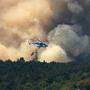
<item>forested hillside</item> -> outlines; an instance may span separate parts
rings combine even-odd
[[[9,60],[5,62],[4,61],[0,61],[0,90],[90,90],[90,64],[89,59],[85,60],[82,60],[82,62],[63,63],[57,63],[53,62],[49,63],[43,62],[42,63],[37,61],[25,62],[26,61],[22,58],[20,58],[17,62],[13,62]]]

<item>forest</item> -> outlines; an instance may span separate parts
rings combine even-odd
[[[79,56],[77,59],[77,61],[66,63],[59,63],[53,62],[49,63],[36,61],[32,61],[26,62],[23,57],[19,59],[15,62],[9,61],[11,60],[4,61],[0,61],[0,90],[90,90],[90,55],[86,56],[86,61],[85,58],[80,58],[83,56]]]

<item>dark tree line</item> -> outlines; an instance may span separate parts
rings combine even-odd
[[[49,63],[43,62],[42,63],[37,61],[25,62],[23,58],[21,58],[16,62],[12,62],[9,60],[5,62],[1,61],[0,62],[0,90],[90,90],[90,64],[89,59],[81,62],[62,63],[57,63],[53,62]],[[78,59],[80,59],[79,57]]]

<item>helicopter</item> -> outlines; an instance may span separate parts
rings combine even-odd
[[[40,41],[37,41],[33,42],[30,44],[40,48],[43,47],[48,47],[48,42]]]
[[[32,45],[38,47],[38,49],[44,47],[44,48],[48,47],[48,42],[42,41],[34,41],[30,43],[29,41],[29,45]],[[37,50],[35,50],[35,51],[31,53],[30,58],[30,60],[34,60],[37,59]]]

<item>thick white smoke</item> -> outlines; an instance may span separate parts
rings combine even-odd
[[[66,52],[58,45],[53,44],[49,44],[49,45],[43,52],[39,54],[38,59],[39,60],[42,62],[44,61],[49,62],[55,61],[56,62],[67,62],[71,61],[67,56]]]

